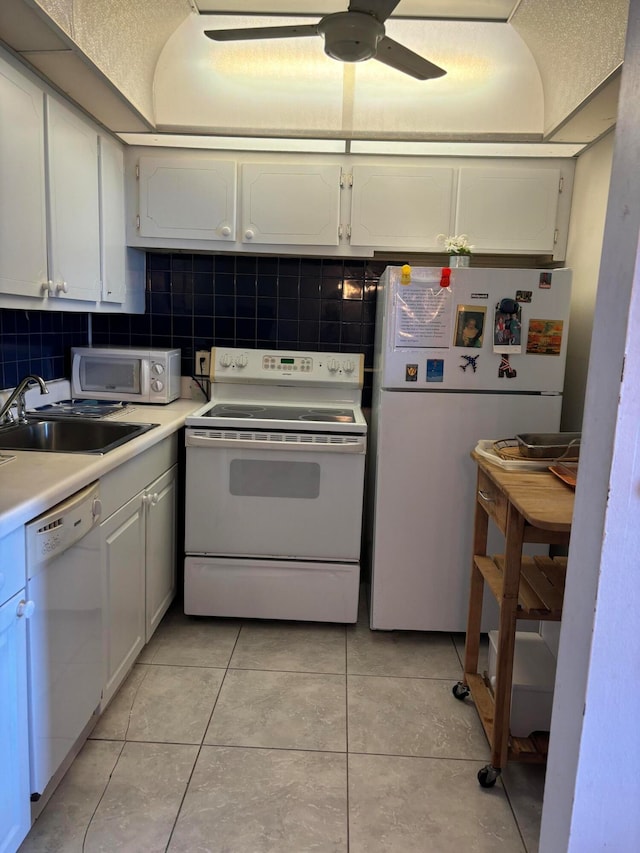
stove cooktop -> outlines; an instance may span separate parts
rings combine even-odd
[[[215,405],[203,415],[208,418],[241,419],[275,422],[282,421],[293,421],[352,424],[356,422],[353,410],[348,408],[337,408],[298,406],[263,405],[225,403]]]

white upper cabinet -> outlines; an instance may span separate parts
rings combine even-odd
[[[140,157],[138,171],[139,211],[138,233],[144,237],[161,237],[233,242],[236,236],[236,164],[232,161],[199,158],[189,159],[170,157],[145,157]]]
[[[46,224],[44,162],[43,92],[0,58],[0,292],[25,296],[40,296],[47,279]]]
[[[461,167],[459,176],[455,234],[466,234],[477,252],[554,253],[561,174],[559,169],[541,167],[531,168],[477,167]]]
[[[50,278],[53,284],[53,294],[62,299],[99,301],[101,288],[100,266],[98,159],[98,137],[93,128],[59,102],[47,97],[47,160],[49,179],[50,229],[49,260]]]
[[[351,230],[350,241],[353,246],[383,247],[419,251],[441,251],[437,241],[438,234],[450,234],[452,223],[452,211],[454,172],[453,168],[420,166],[368,165],[355,165],[352,170]]]
[[[340,212],[340,192],[341,166],[320,164],[248,163],[242,165],[241,177],[241,229],[240,238],[243,244],[257,244],[312,246],[335,246],[339,244]]]
[[[102,301],[107,302],[120,303],[124,302],[126,291],[126,253],[124,187],[124,157],[122,149],[105,136],[99,137],[100,164],[100,231],[102,251],[101,256]]]

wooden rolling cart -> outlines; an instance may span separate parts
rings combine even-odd
[[[471,693],[491,748],[491,762],[478,772],[478,781],[482,787],[492,787],[510,759],[542,764],[546,759],[549,733],[535,733],[527,737],[512,737],[509,731],[513,667],[517,619],[560,621],[562,611],[566,558],[528,557],[522,555],[523,542],[564,545],[569,543],[574,501],[574,491],[547,471],[525,472],[505,470],[473,452],[472,457],[478,465],[470,591],[463,680],[454,686],[453,695],[462,701]],[[485,581],[500,605],[495,684],[492,688],[486,675],[478,672],[483,593]],[[486,552],[489,517],[493,520],[505,537],[505,554],[490,558]]]

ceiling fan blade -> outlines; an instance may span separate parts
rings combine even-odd
[[[318,34],[317,24],[306,25],[271,27],[224,29],[216,30],[205,30],[205,35],[214,41],[227,41],[273,39],[314,36]]]
[[[358,12],[368,14],[372,16],[382,24],[392,13],[401,0],[350,0],[348,12]]]
[[[374,58],[383,63],[418,79],[423,80],[440,77],[446,74],[445,70],[430,62],[404,46],[385,36],[378,43],[376,54]]]

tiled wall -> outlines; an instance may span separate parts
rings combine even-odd
[[[182,375],[192,374],[194,352],[216,344],[263,348],[322,350],[365,353],[366,367],[372,367],[376,285],[385,266],[383,262],[281,257],[151,253],[147,255],[147,309],[144,315],[95,314],[92,319],[94,345],[101,344],[182,348]],[[0,310],[2,387],[12,387],[26,372],[40,373],[45,379],[68,375],[68,353],[70,346],[87,343],[87,315],[16,311]],[[370,391],[370,372],[366,373],[364,403],[368,406]]]
[[[88,320],[86,314],[65,313],[57,311],[30,311],[7,309],[0,309],[0,389],[15,387],[18,381],[29,373],[35,373],[47,380],[68,376],[70,367],[69,355],[71,346],[86,344]]]

